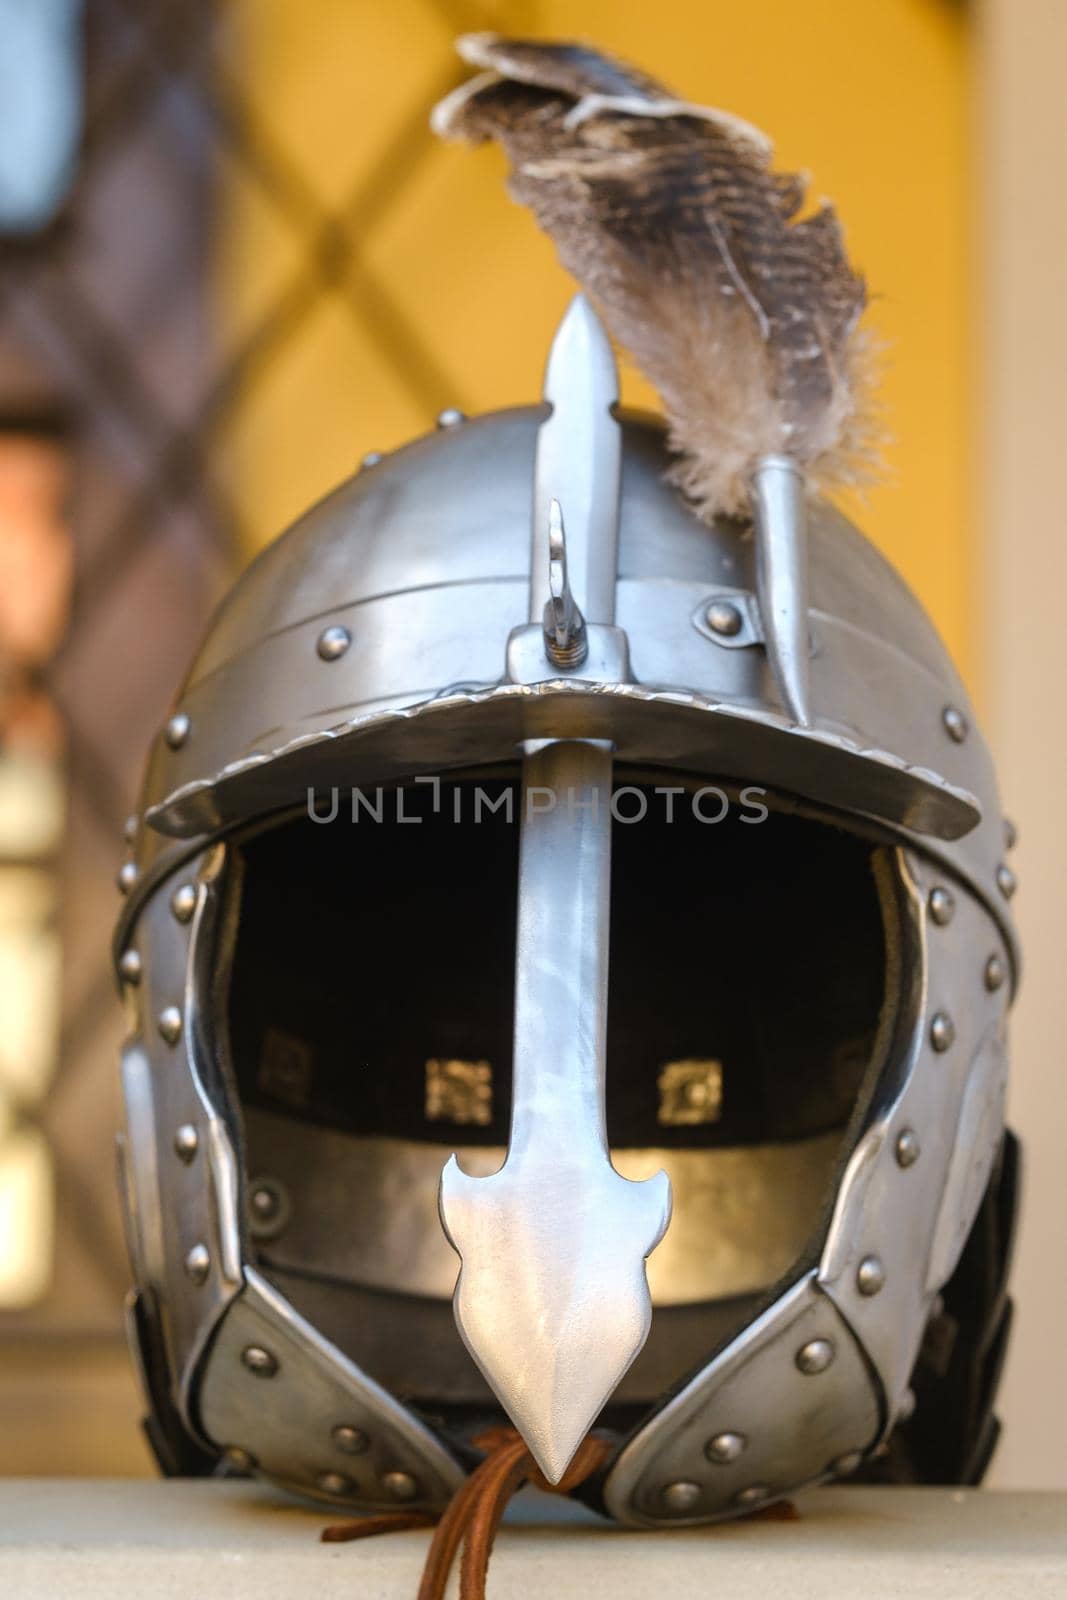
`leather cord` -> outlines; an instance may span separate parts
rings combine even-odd
[[[510,1499],[526,1482],[548,1492],[566,1494],[586,1480],[606,1461],[612,1448],[609,1440],[589,1436],[582,1443],[562,1479],[551,1485],[542,1475],[521,1436],[512,1428],[494,1428],[473,1440],[487,1455],[452,1498],[437,1524],[429,1548],[418,1592],[418,1600],[444,1600],[449,1576],[461,1547],[460,1600],[485,1600],[488,1565],[496,1534]],[[399,1510],[325,1528],[321,1537],[324,1542],[344,1542],[388,1532],[433,1526],[435,1519],[430,1513]]]

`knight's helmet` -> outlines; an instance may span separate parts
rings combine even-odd
[[[619,411],[612,348],[587,301],[576,298],[551,348],[543,403],[469,419],[447,411],[431,434],[360,470],[252,563],[218,614],[153,752],[128,864],[115,956],[129,1009],[122,1164],[134,1278],[130,1317],[158,1455],[169,1471],[252,1471],[335,1505],[440,1507],[480,1457],[472,1442],[492,1421],[513,1421],[548,1479],[557,1481],[590,1428],[611,1446],[582,1495],[623,1522],[650,1525],[716,1519],[839,1474],[973,1482],[996,1435],[990,1407],[1007,1323],[1004,1283],[1015,1163],[1004,1134],[1005,1018],[1016,970],[1006,835],[990,761],[961,682],[918,602],[872,546],[827,500],[805,498],[795,457],[764,451],[753,470],[750,515],[700,515],[666,476],[674,460],[661,424]]]

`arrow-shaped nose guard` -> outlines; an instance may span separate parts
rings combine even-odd
[[[665,1172],[639,1184],[622,1178],[611,1165],[604,1122],[612,760],[609,748],[589,742],[552,742],[525,756],[520,860],[512,1120],[507,1160],[498,1174],[479,1179],[462,1172],[453,1156],[443,1171],[439,1204],[444,1229],[462,1261],[455,1297],[455,1316],[465,1343],[550,1481],[556,1482],[647,1337],[652,1315],[644,1261],[665,1233],[670,1214],[670,1186]]]
[[[463,1260],[455,1296],[455,1315],[465,1342],[549,1481],[558,1483],[581,1442],[647,1338],[652,1314],[644,1261],[665,1233],[671,1210],[670,1183],[664,1172],[637,1184],[616,1173],[605,1156],[597,1165],[535,1160],[508,1161],[498,1174],[480,1179],[463,1173],[453,1155],[442,1174],[441,1211],[447,1235]]]

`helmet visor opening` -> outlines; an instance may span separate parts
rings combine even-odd
[[[482,1383],[450,1322],[456,1260],[436,1218],[439,1172],[453,1149],[472,1173],[498,1168],[509,1129],[520,791],[516,775],[500,770],[488,776],[315,800],[315,810],[251,837],[241,846],[240,905],[227,1006],[229,1036],[244,1122],[250,1185],[274,1183],[284,1196],[284,1222],[249,1220],[261,1262],[296,1303],[383,1383],[406,1392],[479,1394]],[[666,1166],[675,1191],[674,1220],[648,1264],[656,1315],[651,1336],[623,1385],[634,1400],[684,1371],[812,1248],[858,1104],[867,1092],[887,995],[887,938],[874,864],[879,848],[827,821],[811,820],[770,797],[671,778],[617,774],[613,850],[607,1074],[607,1131],[618,1170],[637,1179]],[[427,1318],[429,1301],[439,1302],[441,1327],[435,1337],[381,1337],[406,1317]],[[352,1313],[368,1294],[389,1300],[376,1317]]]

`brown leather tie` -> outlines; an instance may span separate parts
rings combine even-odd
[[[418,1600],[444,1600],[449,1575],[461,1544],[460,1600],[485,1600],[487,1568],[496,1533],[510,1498],[527,1482],[547,1492],[566,1493],[583,1482],[604,1463],[611,1451],[610,1441],[589,1436],[579,1448],[564,1476],[554,1486],[544,1478],[520,1435],[512,1428],[494,1428],[474,1439],[475,1446],[487,1452],[486,1457],[454,1495],[439,1521],[426,1512],[388,1512],[358,1521],[326,1527],[321,1537],[325,1542],[340,1542],[396,1531],[436,1525],[418,1590]]]

